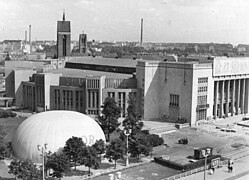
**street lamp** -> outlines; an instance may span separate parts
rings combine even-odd
[[[127,150],[126,159],[126,166],[130,165],[129,164],[129,160],[128,149],[128,137],[131,133],[132,130],[130,129],[127,130],[123,133],[125,134],[127,138],[126,139],[126,146]]]
[[[209,148],[201,150],[201,152],[203,156],[204,158],[205,156],[205,160],[204,171],[204,180],[206,179],[206,172],[207,158],[210,154],[211,153],[211,149]]]
[[[47,148],[48,144],[45,143],[44,146],[38,145],[37,144],[38,151],[41,151],[42,155],[41,153],[42,157],[42,180],[45,180],[45,176],[44,163],[45,165],[44,160],[45,156],[45,152]]]

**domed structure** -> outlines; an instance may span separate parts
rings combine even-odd
[[[42,159],[41,158],[41,151],[38,150],[38,145],[44,146],[44,144],[47,144],[47,148],[46,151],[56,152],[59,149],[65,146],[66,141],[73,136],[77,137],[81,137],[85,144],[90,145],[94,144],[96,140],[100,140],[101,139],[105,141],[105,136],[102,130],[95,120],[86,115],[77,112],[69,111],[48,111],[46,112],[39,113],[30,117],[21,123],[14,134],[11,142],[14,155],[21,160],[29,159],[36,163],[40,163]]]

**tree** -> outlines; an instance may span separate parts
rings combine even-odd
[[[45,165],[46,169],[52,169],[53,171],[53,172],[52,176],[58,178],[59,178],[63,177],[63,173],[68,170],[70,169],[70,163],[68,157],[62,152],[58,153],[53,153],[52,155],[48,156],[47,155],[47,160]]]
[[[143,123],[141,119],[141,116],[136,107],[135,99],[131,97],[130,98],[128,104],[129,104],[127,108],[127,113],[126,117],[123,122],[122,125],[123,125],[125,130],[127,130],[131,129],[131,136],[137,135],[136,134],[141,132],[143,125]]]
[[[0,160],[11,156],[11,147],[10,142],[6,142],[5,137],[7,133],[6,132],[4,128],[5,127],[0,125]]]
[[[98,121],[99,124],[107,136],[107,141],[111,140],[110,139],[110,133],[114,132],[120,124],[118,121],[118,119],[120,116],[121,111],[120,107],[117,106],[117,104],[113,98],[106,98],[103,106],[102,107],[102,116],[99,116]]]
[[[84,153],[86,145],[85,144],[82,140],[82,138],[76,137],[71,137],[73,138],[69,138],[66,142],[66,145],[64,146],[63,151],[70,161],[71,162],[75,163],[74,164],[75,169],[76,169],[77,163],[81,163],[82,159],[82,156]]]
[[[136,157],[138,162],[139,158],[140,160],[140,155],[143,154],[146,156],[148,156],[152,150],[153,148],[153,147],[149,141],[147,140],[147,136],[142,133],[140,133],[135,136],[136,137],[131,137],[129,143],[130,141],[129,146],[129,152],[130,152],[132,157]]]
[[[20,161],[17,161],[16,159],[12,161],[11,162],[9,166],[8,165],[9,169],[8,173],[10,174],[13,174],[15,176],[15,180],[19,175],[19,173]]]
[[[99,140],[98,140],[95,142],[96,143],[91,146],[96,150],[96,151],[99,156],[100,163],[101,161],[101,153],[102,155],[105,151],[105,142],[101,139]]]
[[[114,169],[116,169],[116,161],[119,159],[123,159],[126,151],[125,143],[121,139],[117,138],[111,141],[111,142],[107,147],[106,153],[104,157],[108,158],[110,162],[115,161],[115,164]]]
[[[90,175],[91,173],[90,168],[92,168],[92,167],[96,169],[99,168],[99,164],[100,162],[97,152],[95,148],[91,146],[87,146],[86,149],[86,154],[85,152],[84,157],[83,164],[89,168],[89,170],[88,174]]]
[[[10,174],[14,174],[15,176],[16,177],[20,179],[26,180],[39,179],[40,177],[40,172],[37,168],[36,166],[32,161],[28,160],[23,161],[19,161],[13,160],[15,161],[12,161],[9,167],[10,170],[9,171]]]

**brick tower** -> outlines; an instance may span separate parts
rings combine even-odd
[[[79,47],[80,53],[86,53],[87,51],[87,34],[82,33],[82,34],[79,35]]]
[[[70,21],[65,21],[65,12],[63,12],[63,17],[62,21],[57,21],[57,57],[59,58],[67,56],[69,56],[71,51],[71,46],[70,48],[71,42],[71,36]]]

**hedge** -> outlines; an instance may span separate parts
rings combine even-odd
[[[168,167],[171,168],[178,170],[182,170],[183,171],[195,169],[201,167],[203,167],[205,164],[205,159],[201,159],[195,162],[193,162],[186,164],[183,165],[169,160],[166,160],[161,157],[155,157],[154,160],[155,162]],[[211,163],[212,159],[218,158],[220,157],[221,159],[221,156],[219,155],[214,155],[207,157],[207,165]]]

